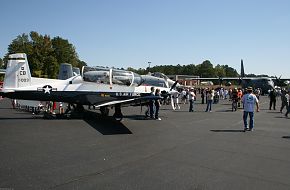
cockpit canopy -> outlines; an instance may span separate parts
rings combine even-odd
[[[130,86],[137,86],[141,85],[142,81],[142,80],[141,76],[137,74],[130,71],[114,69],[110,68],[100,67],[92,67],[84,66],[82,69],[82,76],[84,81],[91,82],[106,84],[110,84],[110,85],[114,84]]]
[[[164,74],[159,72],[153,72],[155,73],[151,73],[151,77],[152,76],[160,78],[164,78],[162,79],[166,80],[169,78]]]

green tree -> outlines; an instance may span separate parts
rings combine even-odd
[[[4,68],[4,63],[2,59],[0,57],[0,68]]]
[[[203,63],[196,66],[196,75],[203,77],[216,77],[215,75],[215,71],[213,67],[213,66],[209,60],[204,61]]]
[[[78,59],[78,63],[76,67],[80,68],[80,70],[81,70],[83,66],[87,66],[87,63],[83,61],[79,60]]]
[[[83,61],[79,60],[78,56],[76,52],[75,47],[66,40],[58,36],[52,39],[51,39],[49,35],[42,35],[32,30],[29,35],[25,34],[20,35],[15,38],[8,47],[8,52],[5,56],[4,63],[7,63],[8,57],[9,54],[18,53],[26,53],[28,60],[32,76],[42,76],[51,78],[55,78],[58,73],[60,63],[69,63],[73,65],[73,67],[79,67],[80,69],[87,64]]]
[[[26,53],[28,57],[32,52],[33,51],[32,44],[29,39],[29,37],[28,35],[23,33],[22,35],[19,35],[15,38],[17,39],[12,40],[11,44],[9,44],[8,48],[8,52],[4,57],[4,66],[6,69],[6,66],[9,54],[20,53]],[[31,67],[31,64],[30,65]]]
[[[30,54],[32,51],[32,45],[30,41],[29,42],[29,37],[28,35],[23,33],[22,35],[18,35],[12,42],[8,47],[8,53],[10,54],[19,53],[23,53]]]
[[[33,61],[32,64],[34,64],[32,67],[32,71],[33,75],[35,75],[35,71],[41,71],[42,75],[49,77],[49,78],[57,76],[58,66],[55,62],[55,57],[53,60],[54,55],[54,51],[50,37],[51,36],[45,35],[41,35],[36,32],[31,32],[30,35],[32,41],[33,47],[33,51],[31,55],[30,56]],[[49,69],[47,68],[52,67]],[[54,67],[56,68],[51,68]]]
[[[59,70],[59,64],[57,62],[56,58],[50,55],[51,56],[46,56],[44,60],[43,61],[43,65],[42,72],[43,70],[43,75],[47,76],[49,78],[56,78]]]
[[[182,73],[184,73],[186,75],[194,75],[195,74],[196,66],[194,64],[190,64],[185,66],[184,65]]]
[[[68,63],[72,64],[73,67],[78,67],[80,63],[79,60],[78,56],[75,50],[75,47],[71,44],[66,39],[62,39],[62,38],[58,36],[52,39],[52,46],[54,50],[56,60],[57,59],[58,64],[63,63]]]
[[[237,71],[231,67],[228,66],[228,65],[224,65],[222,66],[224,70],[227,77],[238,77],[239,76]]]
[[[223,66],[222,66],[218,64],[215,68],[215,72],[216,76],[221,77],[225,77],[226,76],[226,72]]]

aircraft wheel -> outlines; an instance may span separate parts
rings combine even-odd
[[[113,116],[115,120],[121,122],[123,118],[123,114],[122,116]]]
[[[122,105],[119,104],[115,105],[115,112],[113,116],[114,117],[116,121],[121,121],[123,119],[123,115],[121,111],[121,106]]]

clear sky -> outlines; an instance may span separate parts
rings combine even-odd
[[[290,0],[284,0],[158,0],[0,0],[0,57],[7,53],[7,47],[16,36],[23,33],[27,34],[31,31],[35,31],[43,35],[47,34],[52,37],[59,36],[74,44],[80,58],[91,66],[95,65],[120,67],[146,68],[151,61],[151,66],[158,65],[199,64],[206,60],[210,60],[212,64],[228,65],[240,71],[240,60],[243,59],[246,73],[275,75],[290,78]]]

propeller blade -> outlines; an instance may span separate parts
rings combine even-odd
[[[176,86],[178,82],[177,80],[172,86],[170,89],[171,92],[172,90],[172,88],[173,90]]]

